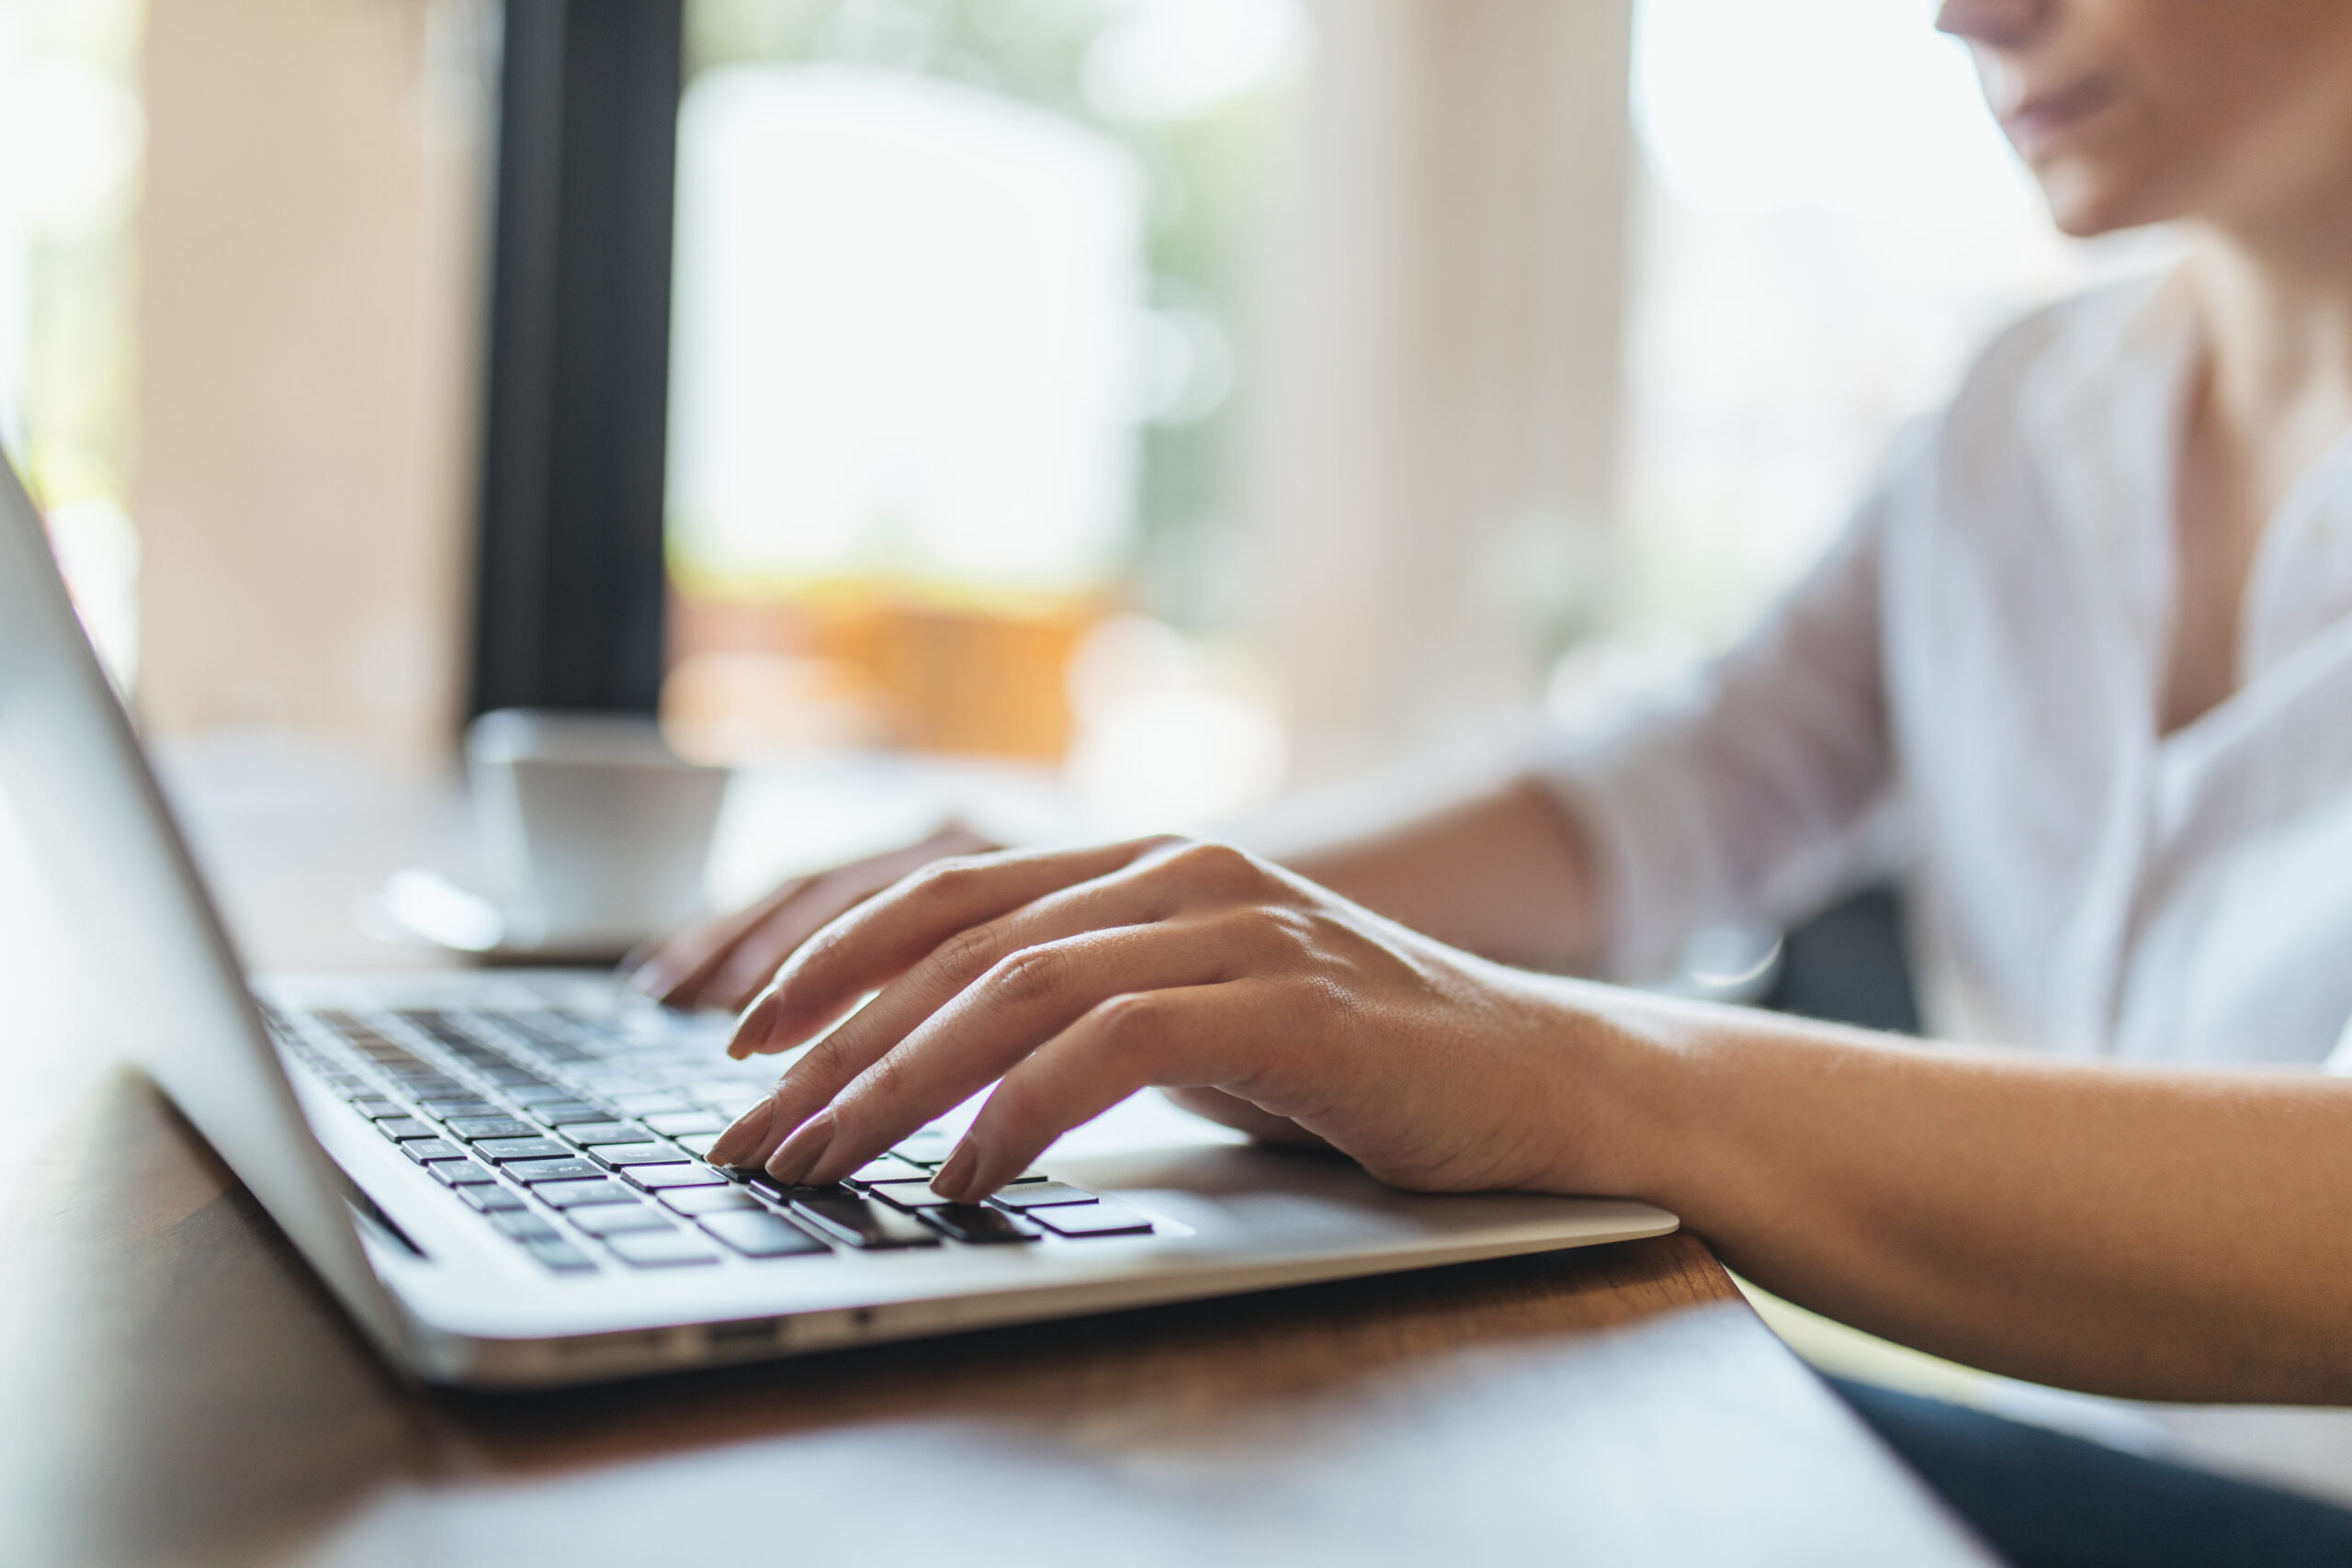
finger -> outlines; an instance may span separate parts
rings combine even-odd
[[[936,1191],[956,1201],[978,1202],[1025,1169],[1056,1139],[1147,1087],[1215,1087],[1246,1073],[1272,989],[1266,981],[1251,979],[1153,991],[1126,992],[1107,998],[1008,1071],[932,1184]]]
[[[738,1010],[791,949],[777,942],[790,940],[775,928],[778,917],[801,896],[817,888],[829,875],[871,864],[882,868],[876,889],[938,857],[982,852],[993,846],[959,822],[950,821],[919,843],[822,873],[788,878],[752,905],[725,917],[699,924],[658,945],[648,958],[628,966],[628,983],[673,1007],[723,1007]],[[811,931],[848,906],[843,903],[816,919]],[[758,972],[748,983],[740,976],[742,966]]]
[[[707,1156],[717,1164],[750,1167],[769,1163],[779,1145],[926,1019],[1012,953],[1091,930],[1134,923],[1131,914],[1115,904],[1115,895],[1098,880],[1046,896],[1001,919],[961,931],[886,987],[857,1012],[814,1043],[777,1081],[763,1102],[748,1110],[713,1145]],[[768,1031],[772,992],[741,1021],[729,1052],[734,1057],[785,1048],[786,1039]]]
[[[996,847],[963,826],[953,824],[918,843],[900,850],[861,859],[807,880],[797,896],[766,911],[761,920],[718,958],[703,987],[704,1005],[740,1010],[773,978],[778,967],[813,934],[851,909],[925,866],[952,856],[988,852]]]
[[[1114,990],[1201,979],[1229,960],[1236,944],[1194,929],[1178,932],[1134,920],[1119,905],[1119,888],[1097,882],[1069,890],[951,941],[890,986],[854,1017],[814,1044],[781,1076],[765,1102],[747,1112],[709,1151],[715,1163],[765,1166],[781,1179],[802,1179],[832,1140],[823,1130],[803,1133],[808,1124],[863,1080],[884,1081],[879,1066],[897,1051],[888,1083],[925,1085],[904,1107],[876,1112],[887,1124],[869,1132],[862,1116],[842,1143],[848,1170],[985,1085],[1027,1050]],[[787,1158],[780,1146],[797,1138]]]
[[[728,1052],[734,1056],[777,1051],[803,1043],[850,1010],[858,998],[888,984],[959,933],[985,924],[1041,898],[1125,868],[1166,841],[1142,840],[1076,850],[1012,852],[937,863],[840,917],[803,944],[739,1023]]]
[[[767,1167],[779,1179],[820,1184],[839,1180],[1014,1068],[1023,1058],[1114,996],[1193,987],[1221,981],[1230,975],[1234,945],[1225,932],[1200,921],[1179,926],[1140,926],[1087,932],[1020,951],[951,1000],[825,1101],[802,1098],[802,1086],[787,1085],[779,1096],[778,1125],[800,1105],[825,1107],[829,1125],[799,1141],[781,1144]]]
[[[1026,950],[1091,931],[1150,923],[1166,913],[1166,901],[1157,894],[1135,887],[1140,862],[1110,874],[1043,896],[998,919],[959,931],[889,982],[869,1001],[819,1042],[785,1077],[793,1085],[805,1087],[820,1100],[829,1099],[928,1018],[1001,963]],[[746,1019],[739,1029],[736,1055],[783,1048],[791,1040],[753,1034],[767,1024],[764,1010]],[[813,1113],[814,1102],[795,1108],[797,1114]]]
[[[703,1005],[708,981],[741,942],[809,885],[811,877],[789,878],[752,905],[727,916],[695,926],[667,941],[627,974],[627,984],[665,1005],[684,1010]]]

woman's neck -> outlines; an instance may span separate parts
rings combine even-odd
[[[2250,473],[2263,475],[2265,491],[2282,490],[2346,429],[2352,427],[2352,220],[2343,224],[2344,235],[2316,235],[2308,220],[2296,235],[2254,239],[2206,226],[2194,231],[2189,271],[2199,301],[2204,338],[2203,413],[2215,424],[2211,434],[2239,449]]]
[[[2176,585],[2171,644],[2157,709],[2160,734],[2181,728],[2228,697],[2238,684],[2244,592],[2267,524],[2291,488],[2352,425],[2352,269],[2337,265],[2301,266],[2210,227],[2197,231],[2188,270],[2199,304],[2203,341],[2200,371],[2188,401],[2176,481]]]

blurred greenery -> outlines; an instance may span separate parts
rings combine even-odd
[[[98,497],[128,507],[136,453],[135,380],[137,365],[135,320],[136,255],[129,212],[94,231],[38,239],[33,246],[29,278],[33,320],[25,410],[31,479],[44,505],[54,506]]]
[[[0,309],[21,305],[29,324],[22,386],[12,389],[23,414],[27,478],[46,507],[100,498],[128,507],[136,457],[136,227],[140,190],[136,170],[91,206],[66,218],[33,223],[23,232],[26,299],[0,303]],[[17,63],[28,72],[37,62],[62,62],[135,92],[145,22],[143,0],[0,0],[28,52]]]
[[[1088,92],[1089,62],[1099,43],[1135,11],[1133,0],[688,0],[687,74],[738,62],[821,62],[919,73],[996,92],[1082,123],[1126,146],[1144,166],[1151,190],[1145,247],[1153,307],[1210,321],[1227,350],[1231,383],[1216,403],[1144,429],[1133,588],[1147,609],[1181,626],[1201,630],[1228,623],[1238,611],[1236,573],[1225,569],[1238,541],[1240,437],[1254,381],[1250,354],[1261,247],[1280,170],[1285,102],[1280,87],[1227,99],[1188,119],[1127,118]]]

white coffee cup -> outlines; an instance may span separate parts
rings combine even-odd
[[[727,770],[686,762],[669,749],[650,716],[510,708],[482,715],[467,730],[466,761],[484,862],[505,930],[501,946],[509,951],[611,956],[678,926],[699,909],[709,849],[729,774]]]

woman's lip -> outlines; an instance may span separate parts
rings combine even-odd
[[[2105,105],[2111,94],[2104,82],[2091,77],[2061,90],[2026,98],[2001,117],[2004,125],[2021,152],[2029,153]]]

